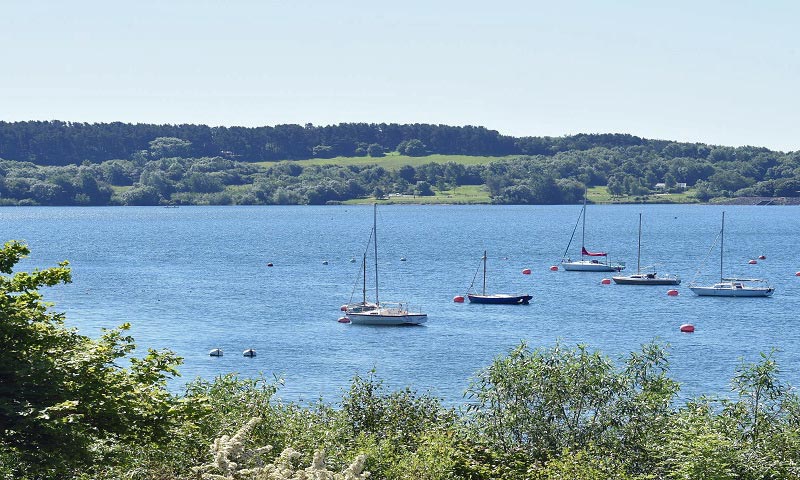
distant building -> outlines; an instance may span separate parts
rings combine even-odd
[[[667,190],[666,184],[662,182],[660,183],[656,183],[654,188],[657,190],[661,190],[663,191]],[[680,190],[685,190],[688,188],[687,183],[676,183],[675,188],[675,189]]]

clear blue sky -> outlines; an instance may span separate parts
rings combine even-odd
[[[291,123],[324,125],[345,122],[438,123],[454,125],[481,125],[514,136],[558,136],[577,133],[628,133],[644,137],[736,146],[755,145],[786,151],[800,149],[800,2],[788,1],[481,1],[404,1],[208,0],[67,1],[4,0],[0,6],[0,120],[58,120],[85,122],[182,123],[253,126]]]

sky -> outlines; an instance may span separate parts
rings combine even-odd
[[[462,1],[157,0],[118,1],[2,0],[0,7],[0,121],[47,120],[243,126],[290,124],[328,125],[346,122],[478,125],[512,136],[560,136],[581,133],[627,133],[640,137],[733,146],[750,145],[785,151],[800,151],[800,2],[775,0],[573,1]]]

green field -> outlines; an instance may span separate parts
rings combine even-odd
[[[491,203],[488,191],[485,186],[471,185],[460,186],[453,189],[440,192],[435,190],[435,196],[419,196],[407,195],[391,196],[378,200],[377,203],[382,204],[486,204]],[[346,201],[345,204],[371,204],[376,202],[374,197]]]
[[[681,193],[672,193],[654,194],[642,196],[630,196],[626,195],[620,196],[612,196],[605,186],[597,186],[588,188],[587,195],[588,201],[598,204],[620,204],[643,203],[700,203],[694,196],[694,189],[689,189]]]
[[[514,158],[519,156],[507,156],[503,157],[485,156],[451,155],[433,155],[416,157],[394,154],[388,154],[384,157],[336,157],[328,159],[313,159],[292,161],[300,166],[327,165],[356,165],[360,166],[369,165],[379,165],[388,170],[396,170],[403,166],[408,165],[415,167],[431,163],[438,163],[442,164],[450,162],[466,165],[484,165],[495,161]],[[274,165],[279,162],[257,162],[258,165],[268,167]]]

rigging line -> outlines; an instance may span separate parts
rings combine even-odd
[[[584,214],[585,210],[585,206],[584,206],[577,220],[568,244],[563,255],[562,256],[562,260],[566,258],[568,258],[567,255],[569,249],[572,241],[576,232],[581,219]]]
[[[723,230],[720,229],[707,253],[700,264],[695,274],[690,283],[694,283],[699,276],[701,271],[708,259],[711,254],[715,249],[718,240],[719,240]]]
[[[374,229],[370,229],[370,235],[366,244],[362,257],[362,261],[359,269],[353,282],[353,289],[351,292],[350,299],[348,303],[352,303],[353,298],[357,287],[357,283],[359,279],[363,273],[366,256],[372,241]]]
[[[471,291],[474,284],[474,282],[477,277],[478,272],[480,271],[481,265],[483,261],[483,257],[481,257],[481,262],[479,262],[478,267],[477,267],[471,283],[467,290],[467,294]]]

